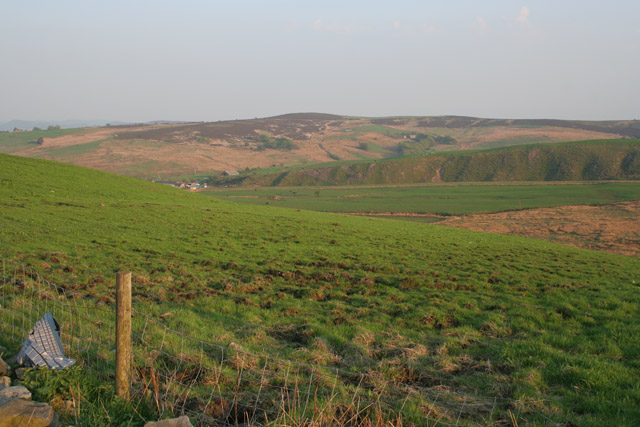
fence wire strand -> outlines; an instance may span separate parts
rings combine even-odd
[[[436,425],[447,426],[502,425],[514,417],[518,423],[536,425],[557,425],[546,415],[525,406],[523,402],[503,397],[466,395],[441,387],[427,387],[394,381],[372,371],[358,372],[344,368],[302,362],[246,351],[240,345],[209,342],[166,326],[162,320],[134,308],[132,321],[133,361],[133,397],[153,402],[159,416],[187,414],[197,425],[226,426],[241,424],[274,426],[283,424],[307,426],[328,424],[341,425]],[[34,270],[3,261],[0,324],[0,330],[7,341],[18,347],[36,321],[50,310],[58,320],[62,329],[61,339],[67,356],[75,358],[99,377],[110,378],[115,369],[115,305],[90,298],[53,283]]]

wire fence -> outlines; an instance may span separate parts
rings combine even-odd
[[[313,364],[245,351],[241,345],[209,342],[167,327],[162,316],[154,317],[137,309],[134,302],[132,325],[132,399],[150,401],[160,418],[186,414],[198,426],[276,426],[285,425],[308,426],[332,425],[357,426],[397,426],[558,425],[546,415],[527,406],[523,402],[503,397],[462,394],[443,386],[426,387],[390,380],[374,370],[359,372],[342,363]],[[66,355],[75,359],[92,374],[111,382],[115,377],[115,305],[111,298],[98,299],[75,293],[71,288],[52,283],[34,270],[3,261],[2,282],[0,297],[0,333],[7,344],[18,348],[36,321],[49,310],[61,325],[61,339]]]

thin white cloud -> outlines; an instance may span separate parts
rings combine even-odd
[[[528,18],[530,14],[530,10],[527,6],[523,6],[520,13],[515,19],[516,21],[525,24],[523,23],[528,23]]]
[[[472,25],[472,26],[475,30],[482,31],[486,30],[489,27],[483,17],[479,16],[477,16]]]

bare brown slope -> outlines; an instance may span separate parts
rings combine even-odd
[[[528,237],[584,248],[640,257],[640,200],[597,206],[569,206],[553,208],[546,208],[490,214],[480,214],[449,218],[437,223],[441,225],[487,232]]]

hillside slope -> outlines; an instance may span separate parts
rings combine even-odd
[[[640,137],[640,123],[633,121],[588,122],[549,120],[504,120],[449,116],[439,117],[394,117],[378,118],[352,117],[313,113],[299,113],[266,118],[200,123],[174,123],[103,127],[74,130],[0,133],[0,151],[23,156],[57,160],[131,176],[159,179],[187,175],[215,174],[224,171],[297,165],[338,160],[379,159],[437,151],[489,148],[535,143]]]
[[[54,162],[0,155],[0,258],[28,266],[84,298],[99,298],[109,306],[112,302],[115,270],[133,270],[135,309],[200,339],[300,361],[317,366],[369,373],[382,380],[405,383],[426,390],[508,398],[524,402],[557,422],[569,421],[582,425],[629,425],[640,417],[640,391],[637,386],[640,328],[636,318],[640,305],[637,279],[640,275],[640,260],[530,240],[413,223],[235,204],[173,189],[161,185]],[[184,348],[184,341],[166,342],[161,332],[146,335],[167,350],[200,358],[200,347]],[[233,392],[237,382],[233,379],[217,385],[223,393]],[[337,388],[353,389],[357,384],[339,383]],[[196,409],[200,401],[194,397],[189,403]],[[278,399],[264,404],[278,407]],[[4,335],[0,342],[9,348]]]
[[[293,168],[271,173],[251,174],[220,181],[224,184],[274,186],[346,185],[351,184],[398,184],[440,182],[526,181],[571,181],[640,179],[640,140],[609,141],[605,140],[552,144],[540,144],[479,151],[441,153],[368,162],[344,162],[334,165],[330,163],[312,168]]]

